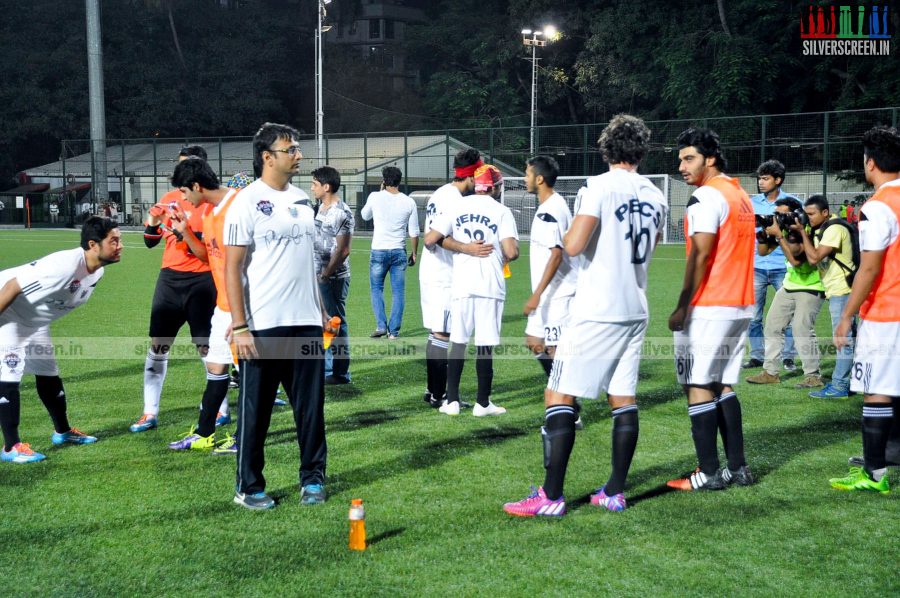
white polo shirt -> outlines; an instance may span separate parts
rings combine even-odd
[[[405,248],[406,237],[419,237],[419,229],[416,205],[413,199],[402,193],[393,193],[383,190],[370,194],[360,213],[364,220],[373,220],[374,230],[371,245],[371,250],[392,250]]]
[[[313,210],[308,206],[308,196],[301,190],[289,184],[283,192],[274,189],[258,178],[236,196],[226,215],[225,226],[225,245],[247,247],[243,276],[244,298],[248,326],[254,330],[262,330],[283,326],[322,326],[322,319],[314,261],[315,223]]]

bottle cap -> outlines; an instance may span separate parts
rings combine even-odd
[[[353,506],[361,506],[363,503],[362,499],[352,499],[351,504]]]

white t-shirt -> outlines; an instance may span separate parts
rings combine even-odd
[[[8,269],[0,272],[0,287],[13,278],[17,279],[21,292],[7,309],[0,317],[0,324],[13,322],[26,327],[37,328],[47,325],[65,315],[88,300],[104,272],[102,267],[92,273],[88,273],[84,250],[79,248],[53,253],[28,264]]]
[[[695,201],[689,201],[685,214],[688,223],[687,232],[689,237],[697,233],[717,234],[720,227],[724,225],[730,213],[729,204],[719,190],[707,185],[699,187],[693,192],[692,197]],[[731,320],[752,318],[756,306],[693,306],[691,313],[692,317],[710,320]]]
[[[571,223],[572,217],[565,199],[555,192],[543,203],[539,205],[532,222],[530,238],[530,261],[531,287],[533,293],[542,278],[553,247],[563,248],[563,238]],[[570,258],[563,250],[563,258],[554,276],[542,295],[540,301],[540,306],[558,297],[569,297],[575,293],[577,276],[575,265],[579,260]]]
[[[511,238],[518,240],[515,220],[510,210],[488,195],[472,195],[449,205],[432,221],[431,228],[461,243],[467,243],[474,240],[481,240],[494,246],[494,252],[488,257],[476,257],[452,252],[452,298],[478,297],[504,299],[506,291],[503,270],[504,261],[501,248],[501,240]]]
[[[885,203],[877,201],[871,201],[864,204],[860,209],[861,213],[865,215],[865,219],[859,218],[859,238],[861,251],[882,251],[888,248],[897,238],[900,233],[900,226],[894,213]],[[886,182],[884,186],[900,186],[900,180]]]
[[[453,268],[452,253],[440,247],[423,250],[419,272],[420,285],[450,287],[452,280],[452,272]],[[434,228],[433,224],[436,217],[446,210],[460,202],[464,199],[461,193],[452,183],[448,183],[435,191],[429,199],[426,209],[424,231]]]
[[[412,237],[419,237],[419,231],[418,218],[416,205],[413,199],[402,193],[393,193],[384,190],[371,193],[360,213],[362,218],[366,220],[374,220],[374,231],[371,244],[371,250],[385,250],[404,249],[407,236]]]
[[[664,223],[668,207],[664,196],[648,179],[632,172],[617,168],[598,176],[591,177],[579,192],[576,216],[583,215],[598,218],[599,222],[583,253],[579,266],[577,285],[572,311],[575,318],[586,321],[617,322],[644,320],[649,316],[646,294],[648,265],[657,241],[658,231]]]
[[[258,178],[234,198],[225,218],[225,245],[247,247],[243,276],[244,299],[248,325],[254,330],[263,330],[281,326],[322,326],[322,319],[314,261],[315,224],[313,211],[308,205],[308,196],[301,190],[290,184],[283,192],[274,189]]]

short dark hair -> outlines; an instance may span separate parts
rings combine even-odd
[[[609,164],[625,163],[633,165],[639,164],[649,150],[650,130],[640,118],[626,114],[618,114],[613,117],[602,132],[598,142],[599,148],[603,158]]]
[[[89,242],[92,241],[99,243],[106,239],[109,234],[112,230],[118,229],[118,224],[107,218],[96,216],[91,216],[82,225],[80,247],[85,250],[90,249]]]
[[[178,157],[196,157],[200,158],[205,161],[209,158],[206,151],[202,146],[198,145],[187,145],[182,147],[178,154]]]
[[[398,167],[392,166],[388,166],[382,169],[382,176],[385,186],[394,187],[398,187],[402,180],[402,172]]]
[[[711,157],[715,158],[714,166],[723,172],[727,167],[727,162],[722,151],[719,135],[710,129],[698,128],[689,128],[682,132],[677,139],[677,149],[680,150],[687,147],[695,147],[699,153],[706,158]]]
[[[253,165],[255,177],[259,178],[262,173],[263,162],[262,155],[263,151],[270,151],[271,146],[276,140],[281,139],[292,141],[299,140],[299,131],[287,125],[267,122],[262,125],[253,138]]]
[[[781,179],[781,183],[779,183],[779,187],[783,184],[786,172],[785,166],[779,161],[774,159],[770,159],[759,165],[756,173],[758,177],[769,175],[776,179]]]
[[[866,132],[863,136],[862,142],[866,159],[873,159],[879,170],[888,173],[900,172],[900,134],[896,128],[884,126],[876,126]]]
[[[553,157],[545,155],[539,155],[527,160],[526,165],[532,168],[533,172],[537,175],[542,176],[546,185],[553,188],[559,175],[560,169],[558,162]]]
[[[336,194],[341,185],[341,179],[340,174],[335,168],[326,165],[313,170],[311,173],[312,178],[321,184],[329,186],[329,192],[332,194]]]
[[[786,206],[792,211],[801,210],[803,206],[801,204],[799,200],[793,197],[783,197],[776,200],[774,206]]]
[[[219,179],[207,162],[196,157],[189,157],[177,164],[171,179],[171,183],[173,187],[178,188],[185,187],[192,188],[194,183],[198,183],[203,189],[213,190],[219,188]]]
[[[804,205],[810,207],[816,207],[820,211],[830,211],[830,206],[828,201],[825,195],[821,194],[813,194],[805,201]]]
[[[480,152],[473,148],[469,148],[467,149],[461,150],[454,156],[453,165],[454,169],[459,168],[464,168],[476,164],[481,158]],[[459,181],[464,180],[463,178],[454,177],[453,181]]]

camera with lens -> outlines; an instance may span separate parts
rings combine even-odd
[[[780,229],[786,233],[789,241],[795,243],[799,243],[802,239],[796,231],[790,230],[790,226],[794,224],[799,223],[805,226],[810,222],[807,215],[802,209],[796,209],[789,212],[777,212],[767,215],[755,215],[756,225],[762,229],[757,233],[757,239],[759,243],[766,243],[773,246],[777,244],[777,239],[768,235],[765,231],[774,224],[777,224]]]

